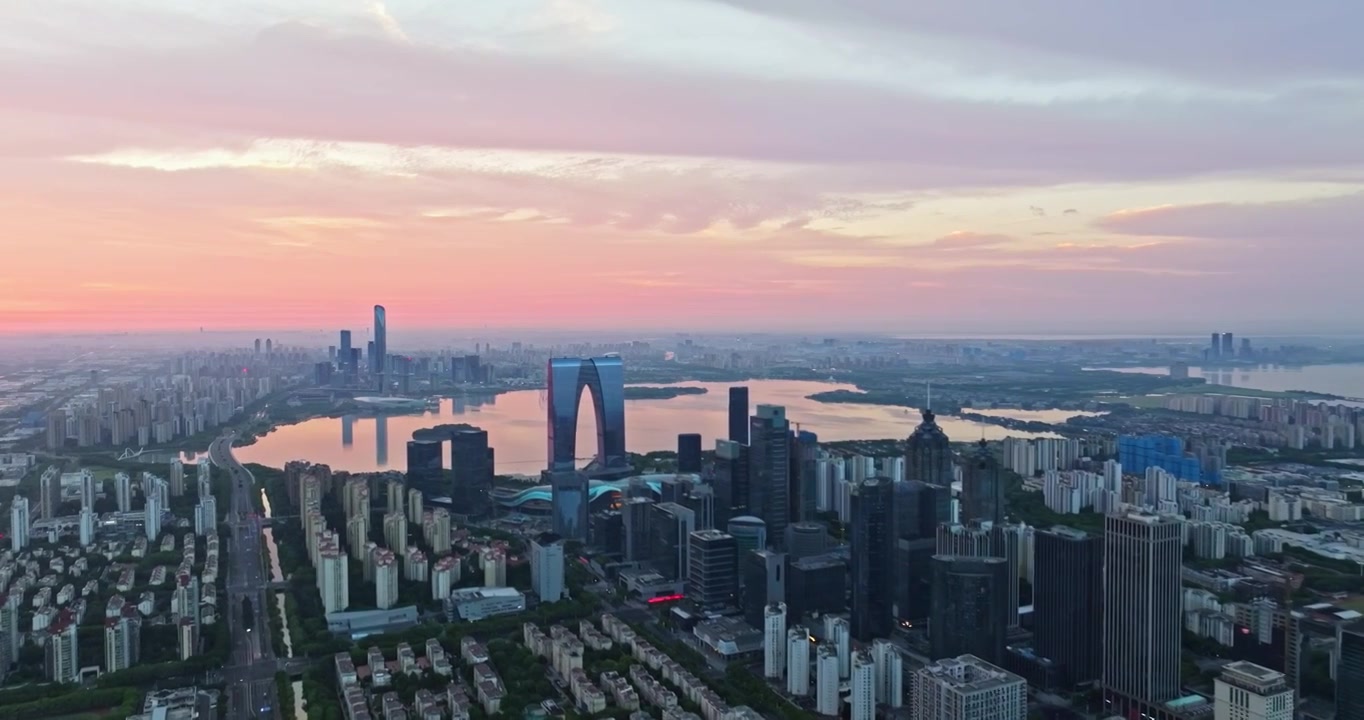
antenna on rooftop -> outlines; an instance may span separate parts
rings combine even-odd
[[[931,381],[926,381],[926,405],[925,409],[931,411]]]

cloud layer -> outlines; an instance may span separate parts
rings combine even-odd
[[[1345,270],[1363,260],[1364,64],[1350,35],[1364,9],[1340,1],[1300,8],[1266,2],[1119,5],[1037,0],[1003,7],[974,0],[949,5],[879,1],[660,0],[654,15],[631,3],[516,0],[518,18],[418,3],[246,2],[208,14],[159,0],[142,0],[116,12],[103,3],[53,0],[0,13],[0,241],[17,261],[0,272],[0,330],[202,325],[337,325],[365,305],[379,300],[417,324],[798,328],[804,325],[895,331],[1073,329],[1193,332],[1199,322],[1345,331],[1352,323],[1264,291],[1249,297],[1242,291],[1325,279],[1328,305],[1364,302],[1364,287]],[[689,67],[684,37],[719,18],[752,31],[747,47],[721,48],[722,61]],[[182,296],[202,272],[222,277]],[[253,303],[233,303],[238,286],[253,292]]]

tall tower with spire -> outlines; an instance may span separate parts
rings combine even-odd
[[[936,422],[934,413],[926,407],[922,412],[922,422],[906,440],[906,451],[905,480],[916,480],[936,485],[949,486],[953,479],[953,458],[949,438]]]

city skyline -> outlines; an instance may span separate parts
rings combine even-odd
[[[805,0],[518,0],[453,8],[416,0],[243,2],[191,9],[163,0],[58,0],[0,8],[0,197],[0,237],[13,238],[0,279],[0,333],[349,327],[378,299],[407,327],[561,327],[904,332],[1199,332],[1210,324],[1258,334],[1353,332],[1356,321],[1328,311],[1364,302],[1364,287],[1352,273],[1364,256],[1356,235],[1364,219],[1363,67],[1349,31],[1364,21],[1364,6],[1344,3],[1111,6],[1040,0],[1000,9],[981,0],[944,6],[875,0],[832,5]],[[1270,288],[1311,288],[1295,303]]]

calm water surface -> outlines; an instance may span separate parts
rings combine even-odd
[[[1364,363],[1295,366],[1264,365],[1245,367],[1190,367],[1190,377],[1201,377],[1211,384],[1278,392],[1298,390],[1331,394],[1355,398],[1364,398]],[[1107,368],[1114,371],[1150,374],[1168,375],[1169,367],[1131,367],[1127,368]]]
[[[251,445],[233,449],[239,460],[281,468],[286,461],[302,459],[353,472],[406,468],[405,448],[414,431],[444,423],[468,423],[485,429],[495,450],[498,473],[536,473],[544,467],[546,456],[546,410],[543,390],[509,392],[494,397],[443,399],[439,410],[416,414],[315,419],[277,429]],[[786,406],[788,418],[826,441],[906,437],[920,421],[918,410],[866,404],[820,403],[805,396],[832,389],[856,390],[849,384],[772,380],[748,382],[751,402]],[[702,433],[705,449],[727,433],[728,383],[679,383],[708,389],[705,395],[686,395],[664,400],[626,400],[626,447],[635,452],[676,449],[676,435],[688,432]],[[945,416],[938,420],[949,436],[963,440],[1015,436],[1042,436]],[[595,453],[595,422],[588,397],[584,394],[578,437],[578,456],[585,458]],[[1001,410],[989,412],[1027,420],[1042,419],[1058,422],[1080,413],[1061,411],[1030,412]]]

